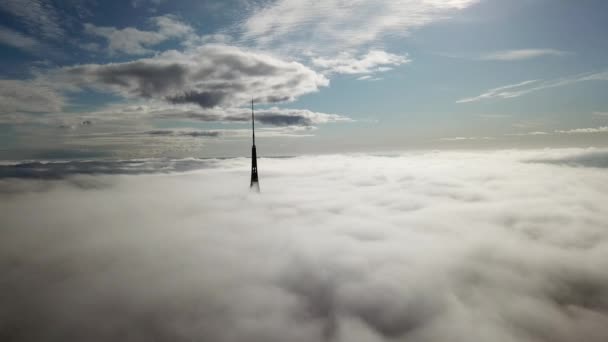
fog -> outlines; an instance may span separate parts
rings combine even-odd
[[[66,169],[65,176],[12,178],[20,174],[2,169],[0,183],[0,341],[340,341],[357,342],[390,341],[608,341],[608,212],[603,208],[608,201],[608,150],[566,150],[398,153],[383,155],[334,155],[259,159],[261,194],[249,193],[249,162],[246,158],[209,161],[214,167],[172,169],[163,173],[135,172],[136,163],[129,163],[128,173],[120,174],[117,163],[80,174],[77,163]],[[147,162],[141,161],[142,168],[149,171]]]

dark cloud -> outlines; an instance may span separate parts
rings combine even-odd
[[[84,160],[48,162],[43,162],[35,161],[4,165],[0,165],[0,179],[10,179],[14,178],[27,179],[64,179],[74,175],[118,174],[129,175],[160,173],[181,172],[216,167],[217,159],[201,159],[190,158],[186,159],[153,159],[131,160]],[[166,131],[159,130],[145,133],[152,135],[173,135],[197,137],[202,136],[209,136],[213,137],[217,136],[216,132],[184,132]]]
[[[608,152],[602,150],[596,151],[591,150],[591,151],[581,153],[581,152],[572,153],[571,155],[550,156],[529,160],[529,162],[561,165],[570,166],[602,168],[608,168]]]
[[[333,122],[344,122],[353,121],[349,118],[341,115],[316,112],[308,110],[280,108],[274,107],[272,108],[256,109],[255,114],[256,121],[264,124],[276,126],[311,126]],[[213,109],[209,110],[194,108],[184,108],[180,109],[170,108],[153,111],[149,114],[170,118],[184,118],[198,120],[208,122],[247,122],[251,120],[251,109],[247,108],[241,108]]]
[[[169,51],[152,58],[141,59],[137,61],[102,65],[93,64],[62,68],[47,76],[68,88],[87,87],[105,91],[110,91],[129,97],[155,98],[173,103],[193,103],[205,108],[220,106],[233,106],[246,103],[252,98],[258,102],[269,103],[289,101],[301,95],[316,91],[321,87],[328,85],[328,79],[297,62],[287,62],[271,56],[222,45],[207,45],[185,52]]]
[[[154,130],[152,131],[145,132],[145,134],[156,136],[172,136],[193,137],[217,137],[221,136],[221,131],[191,131],[169,130]]]
[[[168,97],[167,100],[172,103],[178,104],[189,103],[194,103],[204,108],[216,107],[221,104],[228,95],[227,93],[221,92],[194,92],[190,91],[178,96]]]

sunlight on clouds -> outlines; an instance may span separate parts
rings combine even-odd
[[[243,22],[244,38],[255,41],[262,46],[271,46],[280,45],[282,49],[305,51],[328,54],[329,50],[336,52],[360,47],[371,43],[388,34],[407,35],[411,30],[448,17],[451,11],[463,9],[478,2],[478,0],[457,0],[449,1],[427,0],[371,1],[371,0],[348,2],[336,0],[321,1],[280,0],[260,9]]]

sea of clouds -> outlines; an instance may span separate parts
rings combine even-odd
[[[261,194],[248,192],[249,162],[246,158],[202,161],[134,161],[107,165],[75,163],[69,164],[8,164],[0,166],[0,341],[291,341],[333,341],[364,342],[387,341],[553,341],[608,342],[608,173],[608,150],[482,151],[478,152],[417,152],[380,155],[335,155],[286,158],[260,158]],[[161,172],[150,172],[150,163]]]

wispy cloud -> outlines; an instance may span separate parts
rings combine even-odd
[[[480,60],[495,61],[515,61],[531,59],[546,56],[564,56],[569,54],[569,52],[553,49],[520,49],[516,50],[507,50],[490,53],[483,55],[479,58]]]
[[[556,130],[555,133],[562,134],[576,134],[597,133],[604,133],[608,132],[608,126],[601,126],[603,127],[589,128],[582,128],[566,130]]]
[[[603,117],[608,117],[608,112],[594,112],[593,115]]]
[[[519,96],[517,91],[514,91],[514,89],[520,89],[531,84],[538,83],[538,80],[528,80],[515,84],[503,86],[496,88],[491,89],[484,93],[478,96],[469,98],[460,99],[455,103],[463,103],[474,102],[486,99],[499,98],[506,98],[515,97]]]
[[[64,106],[66,102],[64,96],[48,85],[32,81],[10,80],[0,80],[0,114],[13,114],[21,112],[32,113],[44,113],[60,111]]]
[[[551,134],[543,131],[532,131],[534,132],[520,133],[514,133],[506,134],[506,136],[536,136],[547,135]]]
[[[407,55],[398,55],[379,50],[372,50],[362,56],[356,57],[349,53],[343,53],[333,58],[316,57],[312,59],[312,64],[327,73],[350,74],[369,74],[388,71],[392,69],[391,66],[397,66],[411,62]],[[368,78],[363,77],[359,79],[371,79],[370,74]]]
[[[46,0],[2,0],[0,3],[0,10],[8,13],[12,15],[16,18],[27,28],[28,32],[33,33],[44,38],[58,40],[65,36],[65,32],[61,25],[62,21],[58,12],[55,8],[52,1]]]
[[[580,74],[569,77],[546,81],[536,80],[529,80],[514,84],[491,89],[480,95],[473,97],[457,100],[456,103],[465,103],[476,102],[489,99],[502,99],[515,98],[535,92],[547,89],[560,87],[583,82],[592,81],[608,81],[608,72],[604,71],[604,72]]]
[[[489,140],[493,140],[497,138],[491,137],[464,137],[460,136],[458,137],[451,137],[441,138],[438,140],[443,141],[470,141]]]
[[[24,51],[31,52],[35,52],[39,50],[42,45],[38,40],[34,38],[8,28],[0,26],[0,44],[11,46]]]
[[[608,133],[608,126],[600,126],[602,127],[586,128],[580,128],[564,130],[555,130],[551,132],[539,131],[534,131],[522,133],[517,133],[505,134],[508,136],[542,136],[546,135],[569,134],[587,134],[604,133]]]
[[[243,22],[244,39],[263,46],[277,47],[288,50],[309,51],[321,55],[331,55],[341,51],[358,48],[374,42],[387,35],[408,35],[412,30],[448,17],[455,11],[467,8],[479,0],[457,0],[443,1],[409,0],[404,1],[384,0],[343,1],[339,0],[316,1],[312,0],[278,0],[259,10]]]
[[[107,49],[110,54],[121,53],[133,55],[138,55],[151,53],[155,52],[148,47],[156,45],[173,38],[183,38],[194,34],[193,28],[189,25],[182,22],[175,17],[170,15],[155,17],[150,19],[151,23],[158,29],[154,31],[145,31],[130,27],[120,29],[113,27],[102,27],[87,23],[85,25],[85,32],[91,35],[102,37],[108,41]]]

